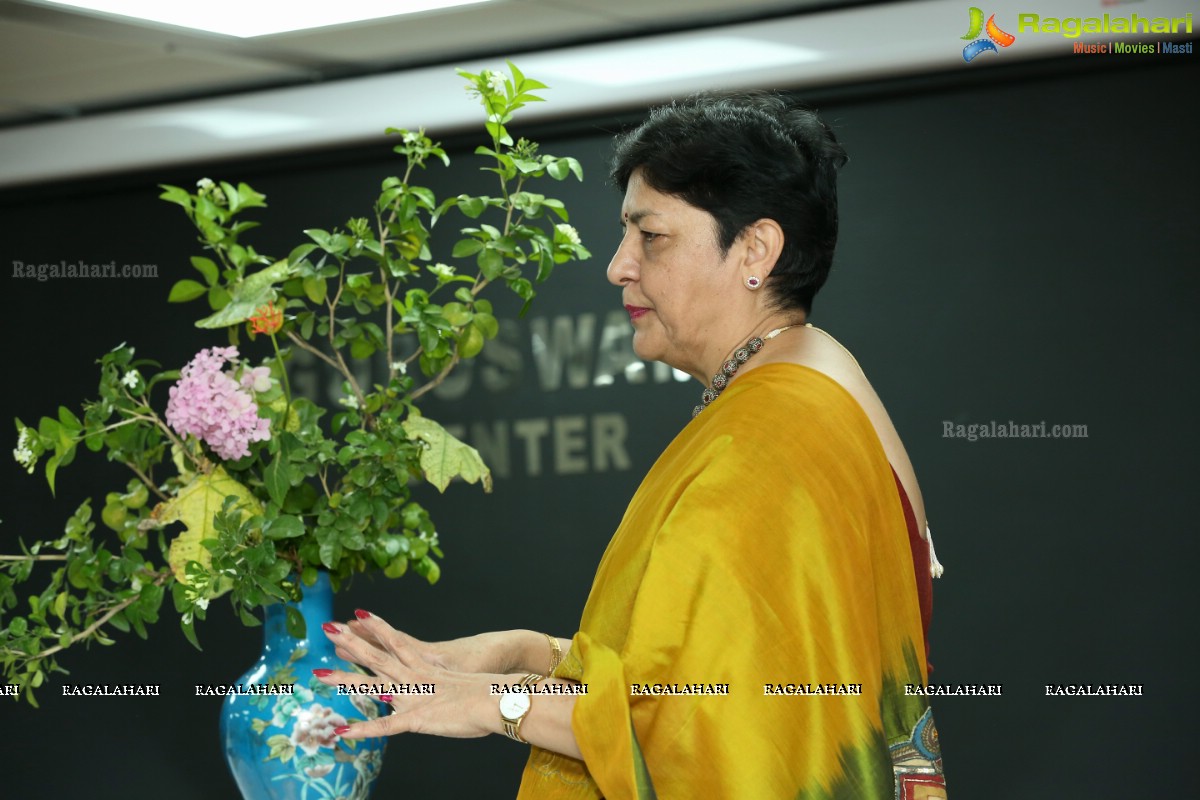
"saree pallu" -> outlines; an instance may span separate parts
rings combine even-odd
[[[568,656],[553,674],[586,683],[587,693],[576,698],[572,725],[584,762],[533,748],[523,775],[519,800],[727,798],[868,799],[902,797],[893,761],[912,765],[914,797],[940,797],[940,763],[924,758],[938,747],[926,697],[905,692],[905,685],[926,683],[924,638],[906,526],[894,476],[873,427],[857,402],[834,380],[805,366],[774,363],[748,370],[678,435],[642,481],[602,559]]]

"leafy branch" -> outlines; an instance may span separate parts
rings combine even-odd
[[[522,315],[556,265],[589,257],[562,202],[530,189],[541,179],[583,178],[578,160],[541,153],[537,144],[509,133],[514,114],[546,87],[509,63],[508,71],[459,72],[484,109],[488,144],[475,149],[499,183],[497,196],[458,194],[440,199],[413,179],[433,163],[449,164],[449,156],[423,131],[392,130],[403,173],[384,180],[368,214],[329,229],[306,228],[306,239],[281,258],[259,253],[247,239],[258,223],[246,217],[266,205],[266,196],[246,184],[202,179],[193,190],[163,185],[161,199],[182,209],[204,253],[190,258],[197,275],[173,284],[167,301],[208,305],[197,327],[225,331],[229,347],[206,348],[181,370],[164,370],[122,343],[101,358],[98,398],[28,426],[17,419],[16,459],[32,474],[40,464],[53,492],[57,473],[84,448],[126,466],[134,475],[123,490],[107,493],[97,526],[88,500],[69,519],[63,536],[0,556],[0,660],[5,676],[30,702],[62,651],[83,642],[111,643],[112,630],[145,636],[168,591],[186,637],[199,648],[194,623],[205,618],[211,601],[225,595],[241,622],[253,626],[263,605],[296,601],[324,569],[337,589],[357,573],[377,569],[393,579],[411,569],[433,584],[440,576],[441,540],[433,520],[412,494],[420,480],[443,492],[454,479],[491,489],[491,475],[478,453],[421,413],[417,403],[465,360],[475,358],[500,329],[487,291],[502,286],[523,300]],[[296,351],[308,352],[340,377],[344,393],[333,410],[292,393],[287,370]],[[464,217],[445,262],[434,258],[431,232],[454,213]],[[45,587],[20,614],[17,591],[38,567],[52,570]],[[375,357],[386,360],[385,382],[363,386],[350,364]],[[242,356],[266,335],[271,348],[257,361]],[[289,630],[304,635],[300,614],[288,613]]]

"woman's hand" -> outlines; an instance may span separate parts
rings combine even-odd
[[[498,657],[541,660],[540,647],[550,648],[546,636],[526,631],[488,634],[442,643],[428,644],[395,630],[379,617],[358,610],[356,620],[347,624],[327,623],[322,627],[336,648],[337,656],[370,669],[380,687],[375,697],[392,706],[394,714],[334,729],[338,736],[354,739],[412,732],[459,738],[479,737],[503,731],[498,698],[500,685],[516,686],[520,676],[498,672],[468,672],[460,670],[483,664],[495,668]],[[578,759],[583,758],[571,727],[575,696],[560,690],[557,694],[539,695],[521,723],[521,737],[530,744]],[[313,673],[325,685],[363,684],[362,674],[322,669]],[[578,688],[579,684],[559,679],[542,679],[543,684],[555,683]]]
[[[404,650],[431,665],[447,671],[471,673],[505,674],[522,671],[546,672],[552,653],[545,636],[529,630],[515,630],[491,632],[442,642],[425,642],[393,628],[385,623],[380,625],[363,624],[374,620],[383,621],[368,612],[357,610],[357,619],[349,623],[350,630],[379,649],[386,651]]]
[[[374,696],[392,705],[395,713],[374,720],[337,729],[338,734],[348,739],[411,732],[462,738],[478,737],[499,731],[499,720],[495,710],[497,700],[490,692],[491,684],[507,682],[506,676],[469,669],[495,659],[493,640],[486,634],[445,643],[425,643],[394,629],[380,618],[365,612],[357,612],[359,619],[348,624],[326,623],[323,627],[328,637],[335,645],[337,656],[369,669],[376,677],[371,683],[382,685],[382,692]],[[358,673],[318,670],[313,673],[326,685],[363,684],[364,676]],[[387,693],[387,688],[394,685],[396,694]]]

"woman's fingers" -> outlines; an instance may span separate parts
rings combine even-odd
[[[371,680],[374,676],[353,672],[346,672],[340,669],[313,669],[312,673],[315,678],[327,686],[334,688],[338,693],[342,692],[360,694],[360,696],[376,698],[381,703],[391,704],[395,697],[388,693],[392,682],[382,682]]]
[[[395,713],[372,720],[336,728],[335,733],[345,739],[357,739],[373,737],[380,737],[411,732],[410,721],[404,714]]]
[[[383,650],[391,653],[409,668],[416,667],[418,659],[430,664],[433,660],[425,655],[428,645],[413,637],[395,629],[380,617],[360,609],[355,611],[356,617],[348,626],[354,634]]]
[[[355,618],[347,624],[357,634],[381,647],[388,649],[394,644],[411,645],[420,641],[405,633],[395,630],[381,618],[361,609],[356,609]]]
[[[379,647],[355,633],[348,625],[329,622],[322,626],[326,635],[335,646],[338,656],[370,670],[378,675],[392,679],[399,678],[398,673],[405,670],[406,665],[399,655],[386,649]]]

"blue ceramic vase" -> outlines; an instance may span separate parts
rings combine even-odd
[[[286,631],[286,608],[278,603],[267,608],[264,623],[264,646],[260,659],[236,681],[242,692],[226,694],[221,717],[221,736],[227,761],[244,800],[367,800],[381,767],[385,739],[344,740],[333,732],[340,725],[379,717],[381,706],[368,696],[341,694],[316,680],[311,671],[317,668],[351,670],[350,665],[335,655],[333,644],[322,634],[321,624],[333,619],[332,592],[328,575],[322,572],[313,587],[304,587],[304,598],[296,605],[307,625],[307,639],[297,640]],[[292,685],[291,693],[257,694],[257,687],[282,686]]]

